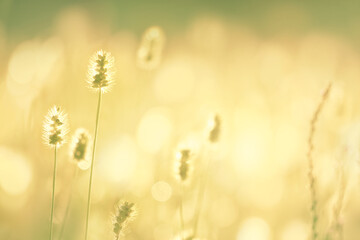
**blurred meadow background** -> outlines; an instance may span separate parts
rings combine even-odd
[[[80,170],[76,180],[73,176],[77,166],[69,161],[71,137],[80,126],[94,134],[97,95],[86,84],[89,59],[99,49],[111,52],[115,59],[114,87],[103,96],[93,178],[92,200],[88,239],[113,239],[111,216],[118,200],[126,199],[137,204],[137,218],[130,224],[123,238],[131,240],[159,240],[180,239],[179,200],[183,199],[185,229],[191,231],[201,173],[206,172],[208,179],[199,222],[199,238],[213,240],[310,240],[311,224],[307,153],[310,121],[326,86],[332,81],[332,88],[316,125],[313,154],[319,217],[318,228],[322,240],[327,233],[342,229],[342,237],[330,239],[358,240],[360,235],[360,184],[359,180],[360,136],[360,47],[360,1],[233,1],[229,0],[219,1],[86,1],[0,0],[0,240],[48,240],[52,188],[53,152],[42,140],[43,120],[51,106],[60,105],[68,115],[70,127],[67,143],[59,148],[55,195],[54,240],[58,238],[72,191],[73,195],[63,239],[84,239],[89,170]],[[153,67],[144,65],[139,52],[143,45],[143,33],[153,25],[162,29],[162,48]],[[182,190],[174,175],[175,152],[183,143],[192,150],[191,179]],[[221,121],[219,141],[209,149],[207,137],[208,121],[215,112]]]

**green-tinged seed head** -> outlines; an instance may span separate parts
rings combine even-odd
[[[78,129],[77,129],[73,137],[71,147],[70,154],[71,160],[79,166],[82,170],[86,170],[89,166],[89,161],[91,145],[91,139],[90,135],[87,130],[83,129],[84,128],[80,128]]]
[[[115,215],[113,217],[113,231],[115,235],[115,239],[118,239],[120,235],[124,234],[124,229],[128,226],[129,222],[133,221],[137,213],[136,209],[135,204],[127,201],[121,201],[118,205],[116,209]]]
[[[190,149],[182,149],[176,152],[175,171],[176,177],[182,182],[184,182],[188,180],[190,176],[191,167],[190,162],[191,157],[191,153]]]
[[[113,71],[114,59],[110,53],[102,50],[96,52],[91,59],[90,62],[88,73],[88,82],[91,88],[95,89],[96,90],[100,90],[103,92],[107,92],[112,84],[113,84]]]
[[[49,145],[53,147],[60,147],[65,141],[65,137],[68,131],[68,126],[67,115],[63,112],[59,106],[53,106],[49,111],[45,118],[44,124],[43,127],[43,137],[45,144]]]

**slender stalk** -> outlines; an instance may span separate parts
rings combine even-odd
[[[180,216],[181,230],[181,237],[183,240],[185,239],[184,237],[185,225],[183,209],[183,205],[184,191],[183,185],[181,182],[181,193],[179,211]]]
[[[199,189],[197,199],[195,210],[194,219],[193,233],[193,237],[196,237],[197,233],[199,220],[201,213],[204,199],[206,187],[208,180],[208,175],[210,168],[210,159],[209,159],[206,164],[207,164],[205,173],[204,171],[203,171],[200,177],[199,185]]]
[[[332,209],[333,218],[330,223],[328,231],[327,230],[326,240],[331,240],[333,239],[342,240],[344,239],[343,234],[343,224],[341,220],[342,213],[344,205],[344,203],[347,187],[347,181],[345,176],[344,167],[340,161],[342,160],[338,159],[339,163],[337,175],[338,175],[338,184],[336,193],[336,200]]]
[[[311,203],[311,207],[310,209],[312,217],[311,225],[312,235],[312,240],[316,240],[318,238],[317,227],[318,218],[317,207],[317,199],[316,195],[315,176],[313,172],[314,166],[313,162],[314,162],[313,158],[313,154],[314,146],[313,139],[315,134],[317,121],[322,109],[324,104],[326,101],[330,91],[331,87],[331,83],[329,83],[322,96],[321,100],[318,105],[312,117],[310,124],[310,129],[308,141],[308,150],[307,154],[308,164],[308,177],[310,189]]]
[[[98,103],[97,108],[96,120],[94,138],[93,147],[91,163],[90,175],[89,184],[88,196],[87,205],[86,225],[85,234],[85,240],[87,240],[88,232],[88,226],[90,210],[91,200],[92,179],[95,156],[95,153],[97,136],[99,121],[100,109],[101,105],[102,91],[103,90],[99,89]]]
[[[57,147],[55,144],[54,151],[54,162],[53,175],[53,179],[52,196],[51,212],[50,227],[50,234],[49,239],[52,240],[53,230],[53,215],[54,209],[55,191],[55,186],[56,174],[57,156]]]
[[[57,239],[61,240],[63,235],[63,234],[66,224],[70,209],[70,207],[72,202],[73,192],[73,188],[74,182],[76,182],[78,171],[78,167],[76,167],[74,172],[73,179],[70,189],[70,194],[67,205],[65,213],[62,224],[59,236],[59,238]]]

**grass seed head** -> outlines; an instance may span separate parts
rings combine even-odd
[[[113,83],[114,63],[114,59],[112,55],[108,52],[101,50],[94,54],[90,60],[89,68],[88,73],[88,84],[89,84],[91,88],[104,92],[108,92],[110,88]]]
[[[46,144],[52,147],[59,147],[64,144],[66,139],[65,140],[66,135],[68,132],[68,124],[67,115],[63,112],[59,106],[54,106],[49,110],[47,115],[45,116],[45,120],[43,126],[43,137],[45,144]]]
[[[133,221],[137,214],[137,210],[136,209],[135,204],[127,201],[120,201],[120,202],[116,208],[116,211],[114,216],[113,217],[113,230],[115,237],[116,240],[119,239],[120,236],[124,234],[124,230],[132,220]]]
[[[156,26],[152,26],[146,30],[144,34],[139,48],[137,54],[138,63],[139,67],[143,69],[150,70],[155,69],[160,63],[162,55],[163,48],[165,41],[165,36],[163,31],[160,27]]]
[[[189,180],[191,169],[191,156],[192,154],[190,149],[181,149],[176,152],[175,161],[175,173],[177,178],[180,182],[184,182],[188,180]]]
[[[219,141],[221,129],[221,120],[219,115],[217,114],[216,114],[212,117],[211,117],[208,123],[208,139],[211,143],[215,143]]]
[[[72,141],[70,153],[71,160],[78,165],[78,167],[82,169],[82,170],[86,170],[89,166],[89,160],[91,148],[91,138],[89,133],[86,129],[80,128],[78,128],[75,133],[72,139]]]

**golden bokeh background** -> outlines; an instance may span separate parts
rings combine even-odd
[[[1,2],[0,37],[0,240],[40,240],[48,238],[52,183],[53,151],[42,142],[42,126],[44,117],[54,104],[61,105],[68,114],[70,125],[69,139],[80,126],[94,134],[97,94],[87,87],[86,79],[90,55],[100,49],[111,52],[115,59],[115,85],[103,97],[94,173],[89,239],[112,239],[111,214],[118,199],[127,199],[136,203],[139,211],[137,218],[129,227],[125,240],[145,239],[164,240],[175,239],[180,230],[178,207],[181,191],[173,170],[176,149],[182,144],[188,144],[194,151],[192,179],[185,187],[184,214],[187,229],[191,229],[200,173],[206,167],[201,163],[206,159],[212,161],[208,171],[209,178],[198,232],[203,238],[225,240],[309,240],[310,226],[310,195],[308,187],[306,151],[311,118],[320,100],[322,92],[329,82],[333,83],[329,98],[319,118],[316,131],[314,158],[319,218],[319,230],[322,236],[329,231],[339,190],[339,177],[343,176],[344,201],[340,215],[344,239],[357,240],[360,235],[359,178],[360,137],[359,104],[360,55],[358,46],[360,19],[354,15],[351,6],[357,9],[357,2],[347,3],[338,8],[339,14],[335,20],[330,17],[337,12],[329,6],[321,11],[320,6],[308,4],[306,9],[299,3],[288,4],[278,1],[274,6],[258,1],[257,5],[237,5],[231,1],[224,1],[225,7],[217,9],[215,4],[185,2],[192,11],[179,8],[178,14],[184,13],[183,19],[177,15],[176,8],[181,5],[156,3],[153,15],[147,11],[151,3],[126,3],[118,17],[113,7],[122,8],[120,3],[108,2],[101,8],[101,2],[70,4],[51,8],[50,14],[36,8],[40,3],[36,0],[32,15],[25,10],[32,11],[27,4],[9,0]],[[75,181],[73,177],[76,166],[69,161],[69,143],[59,148],[58,159],[54,228],[57,239],[69,197],[73,188],[73,200],[63,239],[83,239],[84,231],[89,170],[81,171]],[[160,26],[164,35],[163,49],[157,66],[148,70],[139,64],[138,53],[143,32],[153,25]],[[206,137],[207,122],[213,113],[218,113],[221,118],[221,133],[219,143],[213,148],[208,149]],[[250,13],[243,8],[236,16],[236,8],[248,6]],[[257,6],[262,10],[254,11]]]

